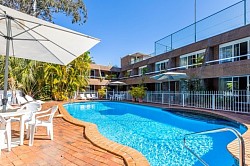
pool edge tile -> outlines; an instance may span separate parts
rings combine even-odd
[[[150,165],[147,159],[138,151],[130,147],[119,144],[113,141],[109,140],[100,133],[99,132],[96,125],[91,123],[78,120],[72,117],[63,106],[63,104],[67,104],[69,102],[64,102],[59,104],[59,112],[63,115],[62,118],[67,121],[78,126],[82,126],[84,129],[83,128],[83,133],[86,138],[87,139],[96,146],[105,150],[109,152],[117,155],[123,158],[127,166],[139,166],[141,165],[146,166],[150,166]]]

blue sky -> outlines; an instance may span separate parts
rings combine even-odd
[[[108,64],[120,66],[120,58],[126,55],[138,52],[149,54],[154,52],[154,42],[194,22],[194,0],[84,0],[88,11],[88,19],[86,23],[80,26],[77,23],[72,25],[70,19],[64,16],[56,16],[54,22],[58,24],[91,36],[101,39],[100,43],[90,50],[92,58],[97,64],[108,65]],[[197,20],[199,20],[222,9],[239,1],[240,0],[197,0]]]

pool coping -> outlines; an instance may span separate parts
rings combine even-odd
[[[102,135],[100,133],[96,125],[92,123],[82,121],[75,118],[71,116],[68,112],[62,105],[67,104],[71,102],[64,102],[59,104],[58,103],[59,108],[59,112],[62,114],[62,118],[67,121],[73,124],[83,127],[84,129],[83,133],[86,138],[87,139],[93,144],[98,147],[123,158],[124,161],[127,166],[136,166],[141,165],[146,166],[150,166],[150,165],[147,159],[138,151],[130,147],[122,145],[108,139]],[[84,101],[75,101],[78,102],[86,102]]]
[[[109,152],[117,155],[123,158],[125,162],[128,166],[137,165],[149,166],[150,165],[146,158],[138,151],[134,149],[127,146],[122,145],[108,139],[100,134],[95,124],[90,123],[78,120],[72,117],[63,106],[63,105],[71,102],[65,102],[60,104],[59,105],[59,111],[63,114],[63,118],[67,121],[76,125],[83,126],[85,131],[84,133],[86,138],[91,142],[98,147],[103,149]],[[155,107],[163,109],[170,109],[189,110],[193,110],[214,115],[218,115],[221,117],[238,122],[243,124],[247,127],[247,131],[242,135],[245,143],[245,165],[250,165],[250,149],[246,147],[250,147],[250,121],[240,118],[241,114],[236,114],[239,116],[233,116],[237,113],[222,111],[216,111],[203,109],[199,109],[191,107],[178,107],[159,104],[147,103],[139,103],[126,101],[122,103],[127,103]],[[238,158],[238,147],[239,149],[237,138],[229,143],[227,147],[229,151],[234,157]],[[85,101],[74,101],[77,102],[87,102]],[[97,101],[102,101],[100,100],[94,100]],[[107,99],[103,101],[108,101]],[[123,101],[118,101],[121,102]]]

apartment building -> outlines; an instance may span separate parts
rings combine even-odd
[[[112,66],[107,66],[95,64],[91,64],[90,67],[91,69],[89,79],[89,89],[87,90],[97,90],[101,88],[103,86],[108,86],[111,81],[116,80],[119,78],[120,70],[120,68]]]
[[[245,90],[249,91],[250,81],[250,25],[246,25],[200,41],[176,49],[172,49],[162,54],[151,57],[148,55],[138,53],[121,58],[120,80],[124,82],[129,86],[134,86],[142,83],[147,86],[148,90],[157,91],[168,91],[169,86],[171,91],[192,90],[193,86],[197,86],[195,90]],[[150,78],[150,77],[163,72],[168,72],[166,71],[183,72],[189,76],[189,80],[158,82]],[[136,62],[134,57],[141,57],[136,59]],[[197,89],[198,86],[201,89]]]

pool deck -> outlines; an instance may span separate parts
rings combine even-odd
[[[111,153],[92,144],[89,140],[85,138],[84,129],[83,127],[72,124],[66,121],[57,114],[58,118],[54,118],[54,140],[49,140],[49,138],[46,134],[46,128],[40,127],[35,135],[34,146],[28,146],[28,140],[25,140],[23,146],[19,146],[12,148],[11,152],[8,152],[7,149],[3,149],[0,158],[0,166],[24,166],[28,165],[33,166],[45,166],[49,165],[58,166],[64,165],[71,166],[77,166],[75,165],[84,166],[110,166],[108,165],[117,166],[122,166],[126,165],[126,164],[123,158],[115,154]],[[19,137],[19,123],[14,122],[12,125],[12,133],[13,137]],[[43,105],[43,110],[48,108],[52,105],[59,103],[51,102]]]
[[[147,166],[149,164],[145,157],[139,152],[129,147],[121,145],[109,140],[101,135],[98,131],[96,125],[78,120],[71,117],[68,113],[62,106],[63,102],[48,102],[43,105],[43,109],[46,109],[53,105],[58,104],[60,113],[54,120],[54,140],[52,141],[47,138],[45,129],[39,127],[35,137],[34,146],[30,147],[28,145],[28,140],[25,140],[24,145],[13,148],[11,152],[7,152],[7,149],[2,150],[2,154],[0,157],[0,166],[17,165],[85,165],[100,166],[104,165],[119,166],[123,165],[134,166]],[[194,110],[221,115],[245,124],[250,129],[250,115],[238,114],[229,112],[205,110],[202,109],[188,108]],[[250,131],[248,130],[243,136],[245,143],[245,164],[250,166]],[[238,156],[238,143],[234,141],[228,145],[228,148],[233,155]],[[139,104],[153,106],[164,108],[169,108],[168,105],[155,104],[149,103],[141,103]],[[18,124],[14,124],[12,127],[13,136],[18,137]],[[172,107],[170,108],[184,109],[188,109],[181,107]],[[138,105],[139,103],[133,103]]]

